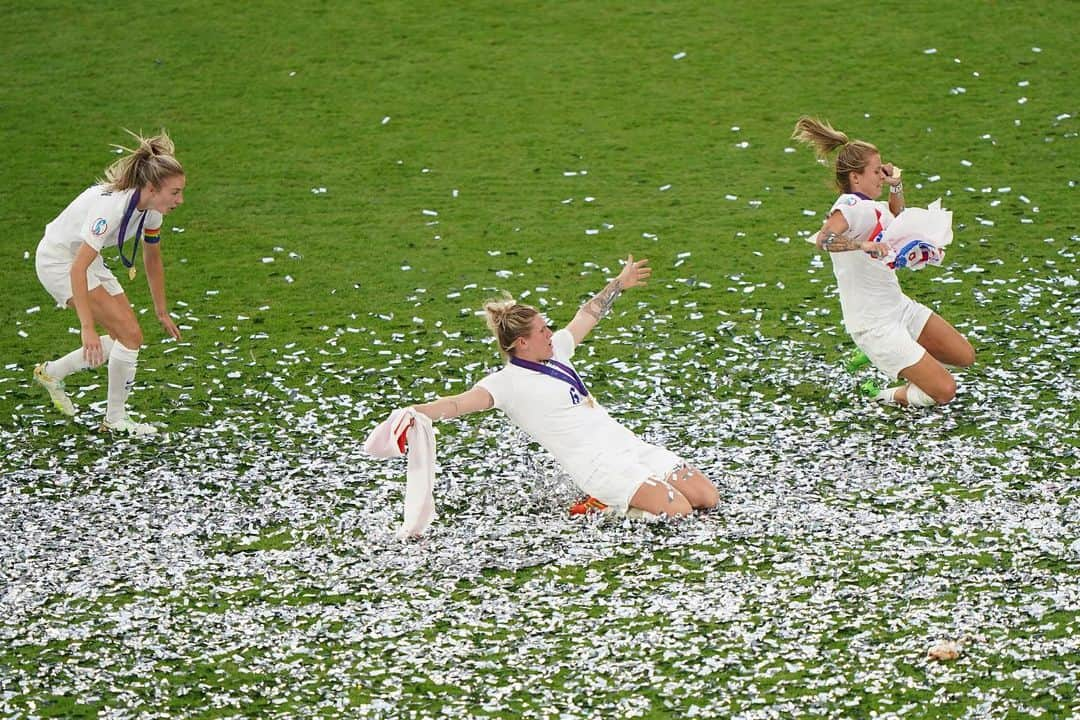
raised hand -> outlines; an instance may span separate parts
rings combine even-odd
[[[618,277],[620,288],[624,290],[639,285],[647,285],[646,281],[651,275],[652,269],[648,265],[649,259],[634,260],[632,255],[628,255],[626,263]]]

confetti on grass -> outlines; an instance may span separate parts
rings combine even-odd
[[[1080,682],[1080,488],[1075,481],[1078,391],[1075,380],[1077,236],[1045,237],[1055,253],[1046,264],[1024,263],[1010,276],[993,257],[965,255],[930,278],[935,290],[971,294],[980,318],[949,317],[980,348],[976,367],[958,372],[959,396],[948,407],[909,412],[862,402],[837,356],[851,345],[841,328],[832,276],[819,252],[807,257],[805,268],[825,298],[759,308],[753,302],[784,286],[767,272],[719,276],[715,291],[688,271],[710,261],[645,231],[641,235],[683,267],[671,305],[628,294],[578,351],[574,361],[600,402],[642,437],[677,450],[719,484],[720,507],[671,526],[609,518],[570,519],[565,510],[577,495],[554,461],[495,412],[440,424],[436,526],[420,543],[398,543],[404,462],[378,462],[361,454],[358,440],[392,408],[462,391],[499,364],[479,318],[474,332],[450,331],[418,304],[386,298],[384,313],[327,319],[304,345],[278,342],[249,320],[223,320],[216,289],[174,304],[178,321],[198,327],[205,341],[168,344],[140,373],[132,405],[143,410],[157,398],[172,441],[150,445],[102,438],[90,428],[103,409],[103,372],[70,380],[84,413],[74,423],[59,419],[30,378],[30,360],[10,361],[0,371],[0,397],[16,410],[0,429],[0,717],[40,717],[75,709],[108,718],[287,717],[741,717],[1070,717]],[[994,243],[993,225],[1014,227],[1013,210],[1033,215],[1044,194],[1002,177],[968,213],[966,243]],[[520,276],[514,284],[563,314],[577,301]],[[446,289],[466,316],[475,312],[486,281]],[[500,284],[530,269],[495,251]],[[709,298],[717,292],[734,293],[744,307],[722,312]],[[956,659],[930,660],[931,648],[954,637]],[[588,262],[579,269],[595,279],[611,270]],[[28,327],[45,313],[17,317]],[[918,438],[922,454],[901,451]],[[775,338],[779,318],[789,337]]]
[[[960,373],[960,395],[952,406],[928,411],[901,411],[859,401],[850,375],[821,349],[845,341],[836,312],[790,311],[784,320],[801,339],[771,339],[753,316],[703,310],[692,293],[676,306],[643,306],[636,322],[616,312],[577,353],[578,368],[601,402],[647,440],[676,449],[719,483],[721,507],[672,526],[611,518],[570,519],[565,509],[577,495],[552,459],[494,413],[439,424],[439,520],[423,542],[398,543],[404,465],[363,456],[358,440],[393,407],[462,390],[499,363],[483,333],[448,333],[411,321],[408,332],[375,317],[324,330],[325,343],[279,345],[257,333],[231,344],[176,345],[169,374],[140,374],[140,386],[157,384],[170,401],[161,412],[201,410],[199,427],[174,427],[171,443],[104,442],[81,421],[61,426],[29,379],[29,366],[8,365],[0,373],[0,397],[20,397],[21,415],[0,429],[6,451],[0,463],[0,652],[5,659],[0,715],[34,716],[52,695],[103,707],[102,717],[141,717],[167,706],[173,718],[266,714],[266,698],[281,698],[280,715],[403,717],[476,717],[483,708],[567,708],[588,698],[590,716],[679,715],[722,688],[733,715],[815,717],[846,712],[887,717],[909,703],[944,713],[952,704],[941,687],[962,687],[988,717],[1016,714],[1036,695],[1049,716],[1069,716],[1080,680],[1080,610],[1080,497],[1069,470],[1076,467],[1077,391],[1064,357],[1075,347],[1074,300],[1063,274],[1041,272],[970,287],[978,303],[995,311],[993,326],[964,327],[986,350],[976,367]],[[928,662],[928,638],[970,638],[956,662]],[[920,438],[923,456],[881,451]],[[1002,363],[993,349],[1008,343],[1022,363]],[[531,668],[527,685],[508,680],[507,667]],[[193,317],[213,306],[212,295],[181,309]],[[249,350],[275,361],[251,365]],[[758,287],[747,273],[734,287]],[[642,693],[642,677],[661,694]],[[147,402],[141,386],[132,404]]]

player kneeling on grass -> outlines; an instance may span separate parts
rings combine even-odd
[[[658,516],[678,517],[718,505],[718,492],[711,481],[673,452],[643,441],[613,418],[590,393],[572,364],[573,352],[606,313],[622,291],[643,284],[651,273],[646,260],[634,261],[630,255],[620,275],[580,308],[567,327],[553,333],[538,310],[507,297],[485,303],[486,319],[508,364],[480,381],[470,391],[417,406],[412,409],[436,421],[498,407],[510,420],[556,457],[577,486],[590,497],[575,507],[578,511],[611,509],[617,512],[638,511]]]
[[[971,344],[953,326],[929,308],[903,294],[894,269],[882,261],[890,248],[879,239],[905,208],[901,172],[890,163],[884,165],[874,144],[850,139],[824,122],[805,116],[798,120],[792,137],[811,145],[822,159],[838,148],[834,169],[837,187],[843,192],[831,208],[823,228],[815,237],[817,247],[829,253],[837,280],[844,325],[858,347],[874,365],[893,378],[902,377],[907,384],[880,390],[872,384],[864,385],[864,391],[876,400],[903,405],[926,406],[949,403],[957,393],[955,380],[945,365],[964,367],[973,365],[975,354]],[[876,201],[886,184],[890,187],[888,203]]]
[[[33,379],[47,390],[55,406],[65,415],[75,416],[75,408],[64,388],[63,378],[73,372],[108,364],[107,410],[101,429],[139,437],[157,433],[154,425],[132,421],[126,411],[126,399],[133,385],[143,335],[127,297],[113,273],[103,264],[102,249],[116,246],[132,280],[135,276],[134,261],[141,239],[145,239],[143,261],[157,317],[168,334],[179,341],[181,333],[167,312],[163,265],[158,242],[163,216],[182,203],[185,180],[184,169],[174,155],[174,144],[165,133],[147,139],[133,134],[139,146],[106,169],[105,179],[85,190],[48,225],[35,253],[38,278],[60,307],[71,307],[76,311],[81,327],[82,346],[59,358],[35,367]],[[96,325],[105,327],[107,336],[98,336]],[[124,243],[131,243],[130,258],[124,251]]]

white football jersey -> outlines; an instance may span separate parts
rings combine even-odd
[[[94,185],[85,190],[68,205],[46,228],[42,249],[53,260],[74,260],[76,254],[83,243],[87,243],[99,253],[106,247],[114,247],[118,245],[120,225],[135,190],[113,191],[102,185]],[[144,233],[149,237],[156,238],[163,221],[162,214],[152,209],[140,211],[136,209],[131,215],[124,231],[124,243],[133,238],[142,222]]]
[[[893,318],[898,308],[902,306],[905,299],[894,270],[881,261],[860,250],[829,253],[837,281],[844,323],[849,333],[872,329]],[[844,234],[857,241],[875,241],[895,219],[886,202],[870,200],[854,194],[842,194],[829,211],[828,216],[839,210],[848,224],[848,229]]]

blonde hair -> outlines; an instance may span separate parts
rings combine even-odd
[[[530,331],[532,321],[539,313],[536,309],[530,306],[517,303],[512,296],[504,292],[502,296],[485,301],[484,306],[486,324],[496,339],[501,353],[504,357],[508,357],[516,352],[514,346],[519,338],[525,335]]]
[[[836,185],[842,192],[851,192],[849,172],[863,172],[873,155],[880,155],[879,151],[873,144],[860,140],[851,141],[846,134],[835,129],[829,123],[807,116],[802,116],[796,123],[792,138],[812,146],[819,158],[826,159],[833,150],[840,149],[836,159],[834,168]]]
[[[160,134],[150,137],[143,137],[129,130],[124,130],[139,143],[134,150],[118,145],[112,145],[126,154],[106,168],[104,178],[97,182],[115,191],[121,191],[133,188],[141,188],[148,184],[159,189],[167,178],[185,174],[182,164],[174,157],[175,149],[173,142],[163,129]]]

